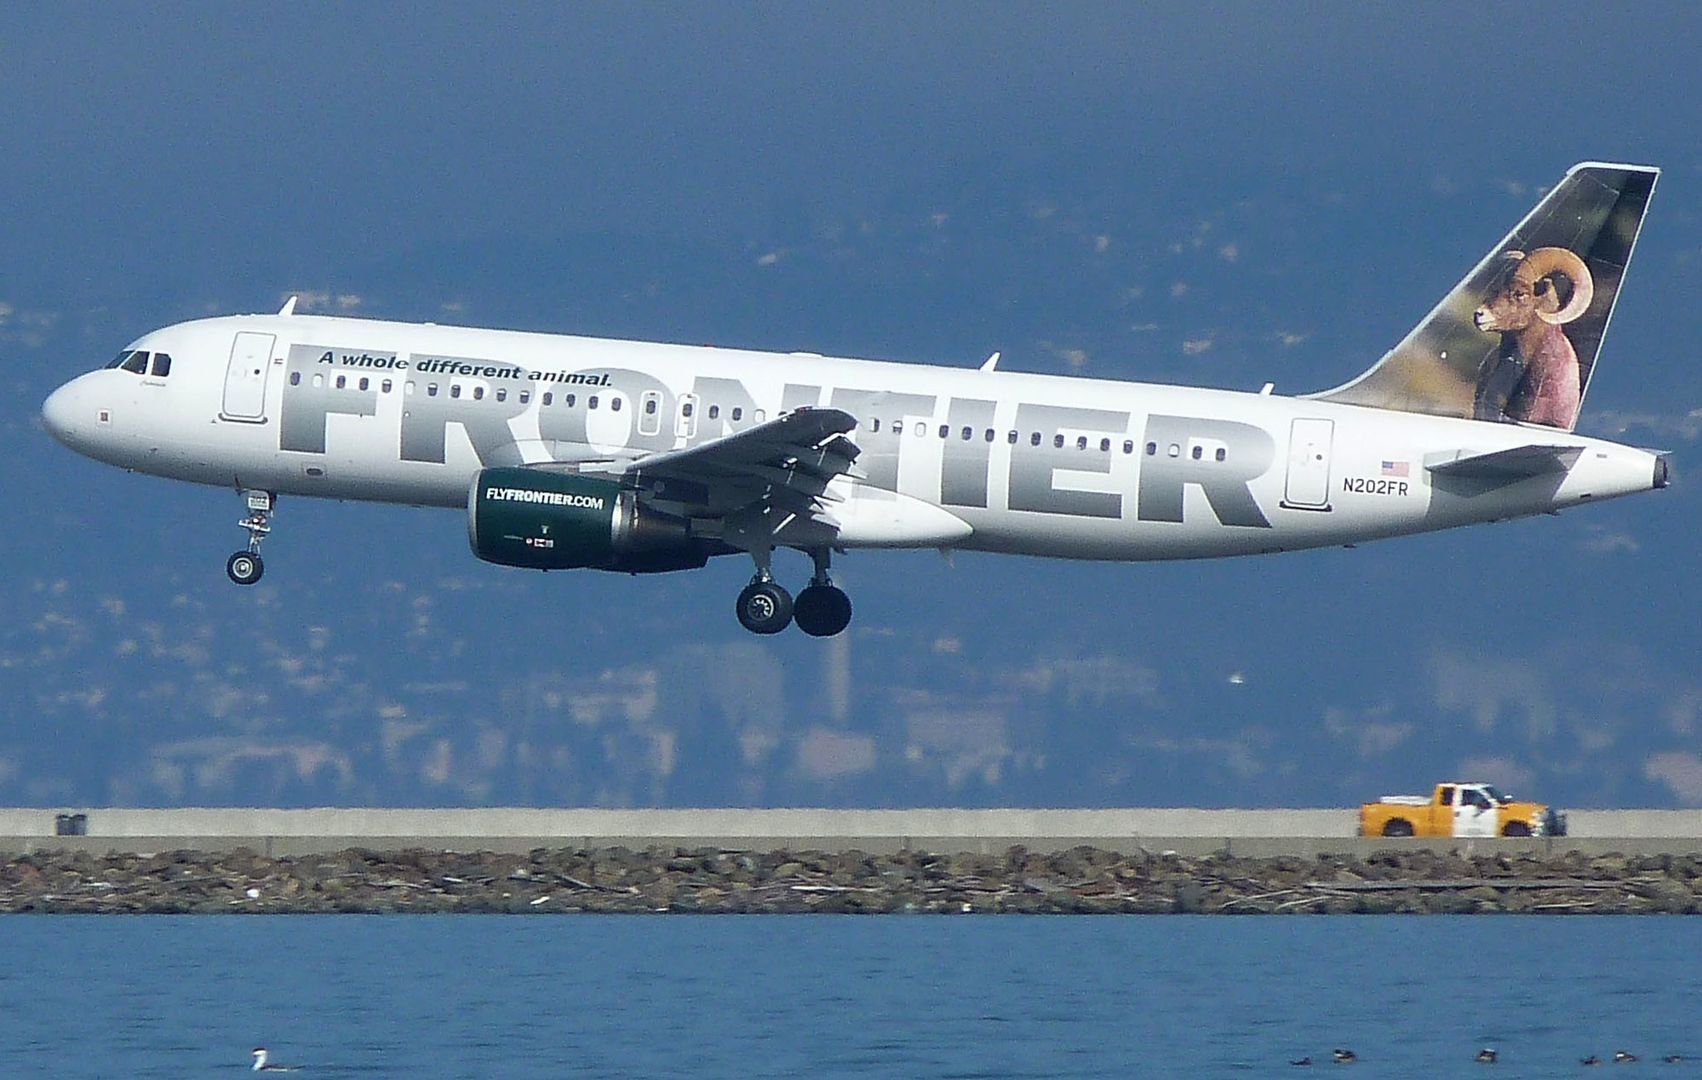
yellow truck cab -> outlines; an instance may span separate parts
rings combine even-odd
[[[1515,801],[1486,782],[1453,782],[1438,783],[1431,797],[1391,795],[1361,806],[1359,834],[1363,836],[1420,837],[1564,836],[1566,831],[1565,815],[1541,803]]]

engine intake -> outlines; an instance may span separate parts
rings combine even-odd
[[[612,481],[530,468],[490,468],[477,473],[468,500],[469,544],[481,560],[511,566],[546,570],[588,568],[631,573],[646,573],[701,568],[712,552],[710,543],[691,535],[687,520],[643,506],[633,492]]]

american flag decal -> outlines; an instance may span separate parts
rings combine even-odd
[[[1398,461],[1382,460],[1381,465],[1381,474],[1385,476],[1398,477],[1407,477],[1409,473],[1409,463],[1405,461]]]

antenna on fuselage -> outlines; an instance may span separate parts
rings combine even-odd
[[[994,351],[980,367],[980,371],[994,371],[1001,356],[1000,351]]]
[[[283,316],[290,316],[294,314],[298,299],[298,295],[292,294],[289,297],[279,310],[278,315]]]

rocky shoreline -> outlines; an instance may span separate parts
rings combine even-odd
[[[780,913],[1335,914],[1381,913],[1702,914],[1702,852],[1689,855],[1472,855],[1427,851],[1387,851],[1367,856],[1245,858],[1228,855],[1122,854],[1086,847],[1053,854],[1031,853],[1017,846],[999,855],[788,851],[755,853],[716,849],[655,848],[637,851],[618,848],[542,849],[523,854],[350,850],[330,855],[270,858],[249,852],[182,851],[152,855],[43,852],[0,860],[0,913]]]

